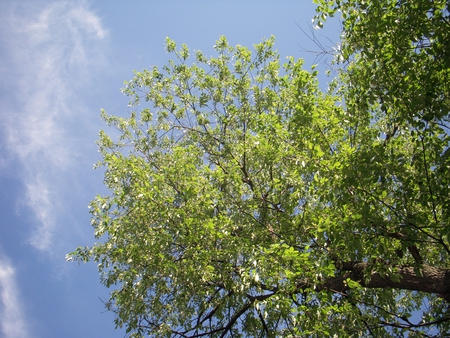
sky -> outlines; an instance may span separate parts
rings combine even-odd
[[[220,35],[226,35],[231,45],[241,44],[249,47],[272,35],[276,37],[275,46],[282,58],[290,55],[305,59],[307,67],[318,61],[322,72],[327,69],[326,59],[317,60],[315,52],[320,50],[302,31],[309,33],[315,8],[311,0],[280,1],[220,1],[94,0],[88,1],[0,0],[0,337],[8,338],[53,337],[125,337],[125,329],[115,329],[113,314],[105,311],[102,301],[107,299],[110,291],[100,284],[95,263],[81,264],[65,262],[65,255],[80,245],[91,245],[95,242],[87,205],[98,194],[106,194],[101,170],[93,170],[93,165],[100,159],[95,142],[101,129],[108,130],[99,117],[102,107],[110,114],[125,116],[129,114],[128,99],[119,92],[124,80],[132,79],[132,71],[164,65],[172,57],[163,49],[166,37],[213,56],[213,46]],[[339,38],[339,23],[331,22],[324,30],[314,32],[320,41],[330,49]],[[325,87],[326,78],[322,75],[320,79]]]

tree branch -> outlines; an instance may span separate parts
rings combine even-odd
[[[450,303],[450,269],[443,269],[434,267],[424,264],[419,275],[416,271],[416,268],[411,266],[393,266],[399,278],[395,280],[388,276],[383,277],[377,272],[373,271],[368,278],[363,278],[372,266],[368,263],[360,262],[344,262],[342,265],[343,274],[326,279],[322,284],[315,288],[319,291],[327,289],[336,292],[343,292],[350,289],[345,281],[348,279],[358,282],[362,287],[371,288],[390,288],[423,292],[428,293],[437,294],[446,301]],[[297,287],[299,291],[311,286],[299,281]]]

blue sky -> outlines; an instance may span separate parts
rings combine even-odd
[[[109,114],[128,115],[127,100],[120,92],[123,82],[132,78],[132,70],[164,65],[170,57],[163,48],[166,36],[212,56],[215,39],[224,34],[231,43],[250,46],[273,34],[282,58],[289,55],[305,58],[308,66],[314,62],[315,55],[302,50],[318,50],[296,25],[308,31],[315,8],[311,0],[281,1],[117,1],[89,1],[1,0],[0,5],[0,336],[5,338],[54,337],[124,337],[124,330],[114,330],[113,314],[106,312],[99,298],[107,299],[109,291],[100,284],[95,264],[79,265],[65,262],[65,255],[80,245],[92,244],[94,240],[87,205],[97,193],[107,193],[102,184],[102,172],[91,168],[99,158],[95,142],[99,130],[106,128],[98,116],[103,107]],[[339,26],[333,22],[325,31],[315,32],[326,45],[338,40]]]

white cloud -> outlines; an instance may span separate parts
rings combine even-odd
[[[49,249],[51,238],[56,226],[56,209],[61,206],[61,188],[70,178],[76,169],[74,159],[80,151],[78,142],[81,114],[83,107],[81,91],[89,87],[89,82],[95,69],[104,62],[101,40],[107,36],[107,32],[102,26],[101,20],[92,12],[84,1],[57,1],[50,3],[35,1],[21,1],[20,4],[9,2],[0,5],[0,37],[7,53],[0,61],[3,65],[1,69],[1,90],[8,92],[1,97],[0,112],[0,123],[3,128],[3,137],[10,155],[18,159],[20,164],[19,175],[23,177],[26,193],[23,202],[33,211],[36,223],[30,242],[35,247],[42,250]],[[1,163],[9,163],[4,158]]]
[[[35,218],[39,221],[40,225],[35,231],[34,235],[31,237],[30,241],[33,246],[39,249],[44,250],[50,246],[51,242],[51,237],[54,224],[54,220],[52,214],[55,208],[52,208],[52,203],[50,193],[48,189],[48,182],[40,180],[37,176],[33,181],[27,184],[26,191],[28,204],[34,212]]]
[[[21,303],[15,275],[15,270],[8,261],[0,258],[0,298],[1,304],[0,311],[0,321],[2,337],[9,338],[23,338],[30,337],[29,330],[26,324],[27,323]]]

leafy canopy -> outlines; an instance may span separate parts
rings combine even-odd
[[[106,307],[116,313],[116,326],[125,326],[133,336],[177,337],[348,336],[394,336],[408,333],[411,337],[443,333],[450,329],[447,306],[450,299],[448,275],[449,233],[449,92],[448,52],[448,15],[443,1],[318,1],[318,21],[340,9],[345,23],[341,59],[343,66],[337,84],[326,94],[319,89],[314,68],[311,72],[302,68],[303,61],[290,58],[281,66],[272,37],[254,46],[253,52],[242,46],[231,47],[223,36],[214,45],[218,56],[209,58],[196,50],[194,64],[189,63],[190,51],[184,44],[178,51],[175,42],[167,38],[166,49],[176,57],[165,66],[136,73],[123,90],[134,109],[129,118],[101,114],[105,121],[120,132],[116,140],[101,131],[99,143],[109,196],[98,196],[90,205],[95,236],[100,241],[91,247],[79,247],[68,259],[97,261],[103,285],[113,288]],[[417,321],[411,315],[418,310],[423,317]]]

